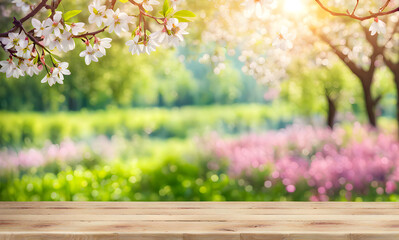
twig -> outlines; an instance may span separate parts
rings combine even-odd
[[[42,0],[38,5],[38,6],[31,11],[31,12],[21,19],[18,21],[22,24],[29,19],[36,15],[42,8],[46,7],[46,4],[48,0]],[[19,28],[16,26],[15,25],[12,29],[7,32],[3,33],[0,33],[0,37],[7,37],[10,32],[14,32],[14,31]]]
[[[316,3],[324,10],[334,16],[340,16],[349,17],[358,20],[363,21],[369,19],[378,17],[392,14],[396,12],[399,12],[399,7],[396,8],[386,12],[383,12],[389,4],[391,0],[387,0],[385,4],[381,7],[379,12],[375,13],[370,12],[370,15],[364,16],[358,16],[355,14],[359,1],[357,0],[357,3],[355,8],[352,13],[348,13],[350,12],[348,11],[345,13],[333,11],[328,8],[319,0],[315,0]]]
[[[108,28],[106,27],[103,28],[97,31],[93,32],[89,32],[79,35],[74,35],[71,37],[76,38],[84,38],[88,36],[93,36],[99,33],[103,32]]]

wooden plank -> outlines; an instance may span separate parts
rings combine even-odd
[[[281,221],[277,220],[261,221],[244,221],[234,220],[226,222],[208,221],[210,222],[185,222],[171,221],[167,222],[163,221],[51,221],[0,221],[0,232],[19,232],[23,231],[38,232],[44,231],[47,232],[57,232],[72,231],[77,233],[92,232],[132,232],[151,233],[155,231],[160,232],[187,233],[218,233],[241,232],[257,232],[292,233],[315,232],[338,233],[380,233],[384,232],[399,233],[399,221],[389,221],[391,220],[379,221],[370,220],[364,221],[352,221],[348,220],[344,221],[311,221],[307,220],[297,221]]]
[[[0,240],[29,239],[41,239],[114,240],[148,240],[152,239],[173,240],[317,240],[330,240],[394,240],[399,239],[399,203],[330,203],[280,202],[276,203],[258,202],[147,202],[82,202],[26,202],[22,203],[12,202],[0,202]]]
[[[233,219],[238,219],[241,221],[254,221],[273,220],[277,219],[283,221],[298,221],[306,219],[312,221],[325,221],[323,220],[337,221],[346,220],[357,221],[372,220],[377,221],[389,219],[399,221],[399,215],[308,215],[305,217],[302,215],[245,215],[247,214],[225,215],[220,214],[218,215],[104,215],[100,214],[96,215],[92,214],[88,215],[83,214],[71,215],[66,215],[62,214],[56,215],[51,214],[51,219],[55,221],[130,221],[180,221],[184,222],[191,221],[199,222],[210,221],[217,221],[221,222],[226,221],[230,221]],[[27,221],[44,221],[49,219],[49,215],[41,215],[31,214],[23,215],[0,215],[0,220]]]
[[[209,215],[210,211],[214,215],[226,215],[227,211],[231,215],[300,215],[304,216],[309,215],[399,215],[399,208],[395,209],[369,209],[371,208],[353,209],[330,208],[322,209],[303,209],[299,208],[295,209],[211,209],[207,210],[201,209],[189,209],[185,208],[169,209],[146,209],[132,208],[102,209],[66,209],[62,208],[56,209],[39,209],[11,208],[9,209],[0,209],[0,215],[77,215],[81,214],[90,215],[97,215],[101,213],[101,215],[170,215],[173,211],[173,215]]]
[[[0,240],[56,240],[116,240],[183,240],[183,234],[169,234],[165,233],[161,234],[147,234],[143,233],[135,234],[137,233],[130,234],[116,233],[110,234],[96,233],[91,233],[81,234],[59,233],[48,233],[44,234],[40,233],[30,233],[4,234],[0,234]]]
[[[371,203],[367,202],[272,202],[274,203],[266,202],[68,202],[67,204],[64,202],[18,202],[17,206],[14,202],[0,202],[0,209],[24,208],[41,209],[51,209],[55,208],[68,209],[122,209],[126,208],[135,209],[174,209],[178,208],[199,209],[262,209],[329,209],[333,208],[346,209],[399,209],[399,202],[375,202]]]
[[[22,234],[16,234],[0,235],[0,240],[55,240],[53,239],[62,240],[394,240],[399,239],[399,234],[342,234],[315,234],[311,235],[307,234],[161,234],[100,234],[96,233],[80,234],[53,233],[44,235],[35,233],[24,233]]]
[[[399,234],[391,234],[381,233],[379,234],[351,234],[351,240],[398,240],[399,238]]]
[[[203,234],[204,233],[201,233],[197,234],[183,234],[183,239],[186,240],[241,240],[241,237],[239,233],[217,233],[211,234],[207,233]]]
[[[313,235],[305,234],[241,234],[241,240],[351,240],[351,238],[350,234],[323,234],[317,233],[319,234],[311,234]]]

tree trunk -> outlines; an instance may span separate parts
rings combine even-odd
[[[375,109],[375,102],[373,99],[371,92],[371,82],[373,81],[362,80],[362,85],[364,96],[365,105],[369,122],[370,125],[374,127],[377,127]]]
[[[336,113],[337,111],[335,101],[327,94],[325,94],[328,104],[328,111],[327,120],[327,124],[332,130],[334,127],[334,125]]]

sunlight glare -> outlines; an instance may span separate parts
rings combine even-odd
[[[303,13],[305,10],[305,6],[302,0],[285,0],[284,5],[284,11],[288,12],[289,13]]]

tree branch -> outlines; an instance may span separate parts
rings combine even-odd
[[[387,0],[384,5],[380,8],[379,12],[375,13],[370,12],[370,15],[364,16],[357,16],[355,13],[358,6],[359,0],[357,0],[357,3],[355,9],[350,14],[348,10],[346,13],[345,13],[333,11],[331,10],[322,3],[321,2],[320,0],[315,0],[316,3],[324,10],[334,16],[338,16],[349,17],[358,20],[362,21],[373,18],[381,16],[389,15],[399,11],[399,7],[396,8],[389,11],[385,12],[384,11],[390,2],[390,0]]]
[[[42,8],[46,7],[46,4],[48,0],[42,0],[38,5],[38,6],[31,11],[31,12],[21,19],[18,21],[22,24],[26,21],[28,20],[37,14]],[[10,32],[13,32],[18,29],[18,26],[14,26],[12,29],[7,32],[3,33],[0,33],[0,37],[7,37]]]
[[[367,72],[363,69],[357,66],[353,61],[349,59],[349,57],[342,52],[337,46],[333,44],[329,38],[323,34],[319,33],[318,33],[314,30],[312,31],[316,34],[317,34],[322,41],[329,45],[334,52],[348,67],[356,76],[362,79],[365,74],[367,74]]]
[[[362,26],[367,42],[372,46],[373,51],[371,56],[370,57],[370,64],[368,72],[368,74],[373,75],[376,68],[375,64],[375,60],[376,62],[378,56],[383,54],[385,48],[385,44],[384,46],[379,46],[378,43],[378,39],[377,35],[372,36],[369,31],[366,27]]]
[[[108,28],[106,27],[103,28],[97,31],[93,32],[89,32],[79,35],[74,35],[71,37],[76,38],[83,38],[89,36],[93,36],[99,33],[103,32]]]

